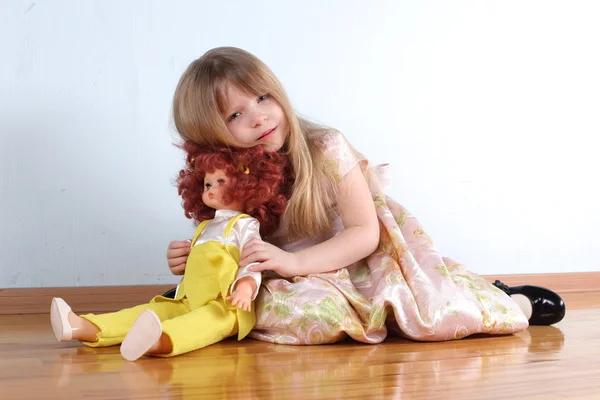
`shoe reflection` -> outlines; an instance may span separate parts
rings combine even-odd
[[[565,337],[561,329],[554,326],[532,326],[526,331],[520,334],[524,336],[529,336],[529,353],[556,353],[561,351],[564,347],[565,341]]]

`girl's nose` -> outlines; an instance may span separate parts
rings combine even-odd
[[[255,115],[253,119],[253,127],[257,127],[263,124],[267,119],[267,114],[263,112],[260,112]]]

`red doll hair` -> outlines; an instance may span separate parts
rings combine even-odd
[[[240,149],[224,148],[212,148],[200,147],[190,140],[186,140],[182,147],[186,154],[188,169],[180,171],[177,180],[178,192],[182,199],[182,204],[186,217],[194,220],[196,224],[204,220],[214,218],[215,210],[205,205],[202,200],[202,196],[204,189],[204,178],[207,172],[213,172],[217,170],[223,170],[230,180],[223,194],[223,201],[227,204],[234,200],[240,200],[244,207],[242,212],[256,218],[260,224],[260,232],[263,237],[273,233],[278,228],[280,216],[284,212],[291,190],[290,170],[288,158],[280,153],[265,152],[261,146]]]

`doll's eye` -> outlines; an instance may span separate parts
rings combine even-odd
[[[225,184],[226,183],[225,179],[221,178],[216,181],[221,185]]]
[[[209,183],[207,183],[203,186],[205,186],[206,190],[208,190],[213,186]]]

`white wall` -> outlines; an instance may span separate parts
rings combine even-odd
[[[176,138],[170,117],[170,104],[175,84],[188,63],[213,46],[232,45],[244,48],[261,57],[281,79],[300,113],[342,130],[354,145],[375,162],[392,162],[393,186],[390,193],[420,218],[442,253],[465,263],[481,274],[598,271],[600,200],[597,190],[600,94],[600,4],[595,1],[346,1],[202,1],[37,1],[0,2],[0,287],[29,287],[146,284],[177,282],[169,273],[164,256],[169,240],[189,238],[193,226],[184,218],[172,180],[182,164],[181,154],[171,144]]]

